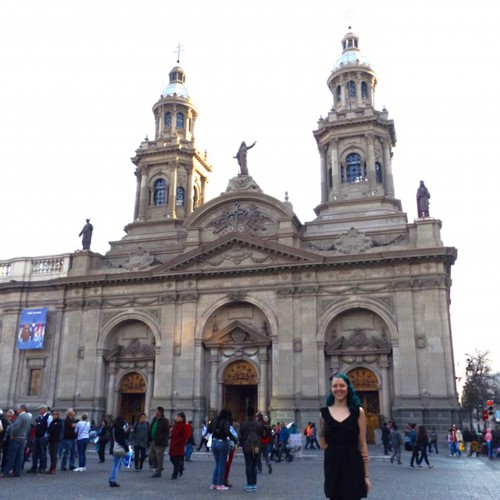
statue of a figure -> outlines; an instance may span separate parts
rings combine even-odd
[[[253,147],[256,143],[256,141],[252,144],[249,146],[246,145],[245,141],[243,141],[240,146],[239,150],[234,158],[236,158],[240,167],[240,171],[241,171],[240,175],[249,175],[247,164],[247,151]]]
[[[90,225],[90,219],[86,219],[86,223],[79,235],[80,236],[82,236],[82,244],[83,250],[90,250],[90,246],[92,237],[93,227],[91,223]]]
[[[424,183],[424,181],[420,181],[420,185],[417,191],[417,196],[416,194],[417,202],[417,209],[419,218],[429,217],[429,201],[431,196],[427,188]]]

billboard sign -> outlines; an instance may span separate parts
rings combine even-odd
[[[44,345],[45,330],[46,322],[47,309],[43,306],[43,308],[25,309],[21,311],[20,325],[17,342],[18,349],[42,349]]]

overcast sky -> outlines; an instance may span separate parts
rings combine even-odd
[[[314,220],[313,208],[320,203],[319,156],[312,133],[320,116],[326,116],[334,101],[325,83],[341,51],[340,42],[350,23],[360,38],[360,48],[377,74],[376,108],[386,107],[395,123],[398,142],[394,150],[393,165],[396,192],[411,223],[416,216],[415,192],[423,179],[431,193],[430,215],[441,220],[444,245],[458,247],[458,259],[452,270],[452,322],[458,376],[465,366],[465,353],[487,350],[500,371],[498,330],[493,313],[498,305],[500,273],[495,256],[500,175],[498,156],[500,102],[495,74],[500,46],[500,2],[492,0],[471,2],[460,0],[405,2],[393,0],[324,1],[312,0],[305,2],[196,0],[88,1],[27,0],[5,4],[0,19],[0,135],[2,147],[0,195],[0,259],[68,253],[82,247],[78,234],[89,216],[94,226],[92,250],[104,254],[109,248],[108,242],[122,238],[124,225],[132,221],[135,192],[134,166],[130,161],[144,136],[154,137],[153,104],[157,101],[176,61],[175,45],[182,43],[181,64],[187,75],[186,85],[199,113],[195,131],[198,149],[205,150],[214,169],[209,185],[209,199],[224,191],[228,180],[239,172],[234,156],[241,141],[259,141],[249,154],[249,172],[265,192],[283,201],[286,191],[301,222]]]

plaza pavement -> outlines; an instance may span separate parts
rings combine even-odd
[[[108,478],[112,463],[107,454],[105,464],[99,464],[94,450],[88,452],[87,472],[58,471],[55,476],[23,473],[21,478],[0,479],[0,499],[25,498],[34,498],[38,500],[79,499],[145,499],[152,498],[200,500],[226,498],[242,498],[249,496],[254,499],[271,500],[323,500],[323,470],[322,453],[318,451],[302,451],[303,458],[298,458],[291,463],[273,464],[273,474],[265,472],[258,477],[258,491],[254,493],[244,492],[245,478],[244,460],[240,450],[236,455],[231,470],[230,481],[234,486],[227,491],[209,491],[214,462],[211,453],[195,452],[191,463],[186,463],[184,476],[174,481],[170,479],[172,466],[166,455],[164,475],[158,479],[151,478],[151,472],[148,468],[140,472],[122,467],[117,478],[121,488],[109,488]],[[446,454],[429,456],[434,469],[409,469],[410,452],[403,452],[403,465],[391,464],[378,446],[370,446],[370,473],[373,489],[368,499],[463,500],[498,500],[500,496],[500,460],[496,461],[473,457],[451,458]]]

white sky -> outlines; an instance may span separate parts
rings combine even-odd
[[[224,191],[229,178],[239,173],[234,156],[241,141],[259,141],[249,154],[249,172],[265,192],[282,200],[286,190],[302,223],[314,219],[313,209],[320,201],[319,157],[312,133],[320,116],[326,116],[334,101],[325,83],[341,50],[340,42],[350,23],[360,38],[360,47],[377,73],[376,108],[386,107],[395,124],[398,139],[393,160],[396,192],[411,223],[416,216],[415,193],[422,178],[431,192],[431,216],[443,221],[442,236],[445,245],[458,247],[458,259],[452,271],[452,317],[457,375],[465,368],[465,354],[488,349],[496,369],[500,369],[498,328],[494,322],[500,272],[493,257],[500,171],[493,147],[500,140],[497,56],[500,52],[500,4],[498,0],[405,2],[400,0],[300,1],[170,0],[85,0],[27,0],[3,5],[0,20],[0,138],[2,146],[0,193],[0,259],[66,253],[82,247],[78,234],[89,216],[94,226],[92,250],[104,254],[109,248],[108,242],[122,238],[124,225],[132,221],[135,192],[134,167],[130,160],[144,136],[155,137],[152,109],[168,79],[169,70],[176,64],[175,45],[182,43],[181,65],[187,73],[187,88],[200,113],[195,129],[198,149],[206,150],[214,171],[209,184],[209,199]]]

